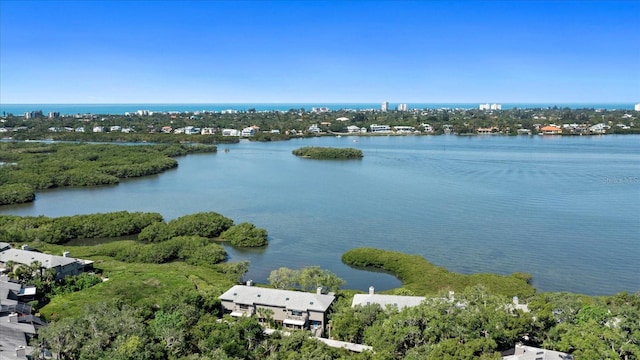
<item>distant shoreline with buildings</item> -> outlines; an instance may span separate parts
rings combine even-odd
[[[152,112],[174,112],[178,113],[203,111],[214,112],[248,112],[252,110],[259,112],[299,110],[304,108],[307,112],[314,108],[329,111],[351,110],[358,111],[407,111],[419,109],[478,109],[483,110],[486,106],[490,110],[533,109],[591,109],[640,111],[640,103],[625,102],[615,103],[608,102],[598,103],[493,103],[397,103],[385,101],[380,103],[174,103],[144,103],[110,104],[42,104],[37,103],[29,104],[0,104],[0,115],[5,116],[12,114],[16,116],[21,116],[28,112],[42,111],[42,115],[55,114],[61,115],[82,114],[123,115],[128,112],[135,113],[141,109],[147,109]]]

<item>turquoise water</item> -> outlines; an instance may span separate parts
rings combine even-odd
[[[15,115],[22,115],[26,112],[42,110],[45,115],[49,112],[59,112],[63,114],[118,114],[122,115],[126,112],[134,112],[138,110],[148,110],[158,112],[178,111],[183,112],[206,111],[220,111],[228,109],[243,111],[253,108],[259,111],[273,111],[277,110],[284,111],[303,108],[309,111],[313,107],[327,107],[331,110],[352,109],[380,109],[382,103],[239,103],[217,104],[211,104],[0,104],[0,115],[11,113]],[[560,108],[567,107],[573,109],[581,108],[634,110],[634,103],[506,103],[501,105],[504,110],[515,108],[544,108],[556,106]],[[448,108],[477,109],[480,103],[407,103],[408,109],[431,109]],[[398,103],[389,103],[389,109],[395,109]]]
[[[247,278],[265,282],[270,271],[282,266],[294,268],[315,264],[330,269],[347,280],[347,287],[365,290],[371,285],[383,289],[399,286],[397,280],[388,275],[353,270],[341,263],[340,255],[350,248],[367,246],[418,254],[436,264],[461,273],[488,272],[506,274],[518,271],[532,273],[534,285],[541,291],[569,291],[590,294],[610,294],[622,291],[640,291],[640,135],[585,137],[480,137],[434,136],[328,137],[267,143],[243,142],[221,147],[218,154],[198,154],[180,158],[178,168],[149,178],[128,180],[118,185],[89,189],[64,189],[38,193],[36,203],[0,208],[0,214],[57,216],[122,210],[159,212],[167,219],[201,211],[217,211],[239,222],[248,221],[269,230],[270,244],[266,249],[246,251],[229,250],[233,260],[249,259],[252,265]],[[358,161],[316,161],[297,158],[290,154],[293,149],[308,145],[350,147],[362,149],[365,157]]]

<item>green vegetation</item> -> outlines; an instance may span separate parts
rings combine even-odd
[[[421,305],[399,309],[393,306],[383,308],[375,304],[351,307],[354,291],[338,290],[345,282],[329,271],[313,266],[296,270],[280,268],[271,272],[269,280],[273,287],[314,291],[318,286],[338,294],[330,316],[330,333],[334,339],[371,345],[376,353],[355,353],[329,347],[313,339],[308,331],[294,331],[289,337],[278,333],[267,335],[254,317],[233,318],[220,314],[219,294],[242,280],[249,267],[247,262],[226,263],[226,251],[217,243],[218,237],[245,245],[267,233],[245,222],[235,226],[232,220],[214,212],[187,215],[166,223],[156,213],[130,213],[124,212],[84,215],[57,218],[0,216],[0,241],[26,242],[44,252],[53,253],[71,251],[74,257],[93,260],[96,274],[87,273],[55,281],[55,273],[35,262],[27,266],[6,262],[10,277],[24,283],[35,285],[46,297],[33,304],[50,325],[39,330],[39,336],[32,343],[37,353],[47,348],[63,359],[357,359],[361,360],[414,359],[500,359],[500,352],[512,348],[516,342],[570,353],[583,359],[640,359],[640,293],[598,297],[561,293],[535,294],[528,275],[519,273],[509,276],[456,274],[430,264],[422,257],[377,249],[363,248],[351,250],[343,255],[343,261],[352,266],[376,268],[391,272],[402,280],[404,286],[388,293],[427,296]],[[108,237],[112,234],[133,234],[140,232],[139,240],[118,239],[90,246],[73,246],[67,241],[81,237]],[[522,303],[528,303],[529,313],[516,308],[510,300],[513,295],[519,296]],[[447,291],[456,290],[452,298]]]
[[[178,166],[177,161],[171,157],[181,156],[192,153],[215,152],[216,146],[160,145],[128,146],[105,144],[56,144],[7,142],[0,144],[0,161],[11,165],[0,166],[0,205],[34,200],[33,191],[59,187],[97,186],[118,183],[121,178],[139,177],[159,173]]]
[[[229,241],[233,246],[242,247],[259,247],[267,245],[267,232],[265,229],[257,228],[252,224],[245,222],[234,226],[233,226],[220,234],[220,240]]]
[[[55,218],[50,218],[42,216],[34,217],[24,217],[8,215],[0,216],[0,241],[9,242],[42,242],[56,244],[63,244],[72,239],[87,238],[100,238],[119,237],[138,233],[148,226],[162,220],[161,215],[156,213],[148,213],[120,211],[110,213],[68,216]]]
[[[217,307],[202,296],[189,292],[185,294],[177,294],[171,302],[161,305],[154,309],[141,308],[112,302],[106,302],[86,307],[77,317],[64,318],[42,329],[34,346],[39,353],[46,346],[63,359],[103,359],[130,360],[165,359],[201,360],[269,359],[273,360],[302,359],[345,359],[355,357],[346,350],[330,348],[312,338],[305,332],[293,332],[290,337],[277,334],[269,336],[264,333],[261,325],[253,316],[234,319],[227,317],[222,321],[214,314]]]
[[[492,293],[510,296],[517,296],[524,298],[531,296],[535,290],[528,282],[530,278],[520,273],[509,276],[503,276],[492,274],[480,274],[466,275],[450,272],[444,268],[435,266],[420,256],[404,254],[403,253],[371,248],[356,248],[348,251],[342,255],[342,261],[346,264],[351,266],[365,268],[369,267],[384,270],[392,273],[402,281],[403,287],[418,295],[431,294],[436,294],[444,290],[462,291],[469,286],[482,285],[487,287]]]
[[[496,295],[483,286],[477,285],[455,293],[453,300],[445,292],[428,297],[421,305],[400,310],[393,306],[382,308],[376,304],[351,307],[351,293],[344,293],[340,295],[331,315],[332,336],[341,340],[368,344],[374,348],[373,359],[501,359],[500,352],[513,348],[515,343],[522,342],[527,345],[571,353],[578,359],[640,359],[640,293],[633,295],[623,293],[615,296],[595,297],[563,293],[538,294],[529,298],[529,312],[516,309],[508,297]]]
[[[232,220],[214,212],[207,212],[182,216],[167,223],[160,222],[151,224],[139,233],[138,240],[149,243],[166,241],[177,236],[197,236],[207,238],[214,238],[219,241],[228,241],[231,245],[239,247],[261,247],[267,245],[267,239],[268,235],[265,229],[255,227],[255,225],[246,222],[236,225],[234,225]]]
[[[6,205],[24,203],[33,201],[35,198],[35,192],[32,186],[28,184],[20,183],[14,184],[8,184],[0,186],[0,205]]]
[[[423,131],[422,124],[430,124],[434,134],[442,134],[452,127],[453,134],[475,134],[478,128],[493,128],[492,134],[516,135],[518,129],[530,130],[535,134],[539,125],[556,124],[579,124],[580,128],[563,130],[563,134],[589,134],[588,126],[602,123],[612,126],[606,134],[640,134],[640,124],[629,116],[630,110],[611,110],[587,108],[577,109],[551,107],[547,108],[518,108],[490,111],[476,109],[412,109],[408,111],[340,110],[323,113],[314,113],[302,108],[285,111],[258,112],[253,109],[239,109],[238,113],[226,114],[210,112],[170,114],[156,113],[150,116],[99,115],[71,115],[50,119],[44,117],[28,119],[10,114],[4,117],[2,125],[7,135],[17,140],[36,139],[50,139],[70,141],[102,142],[197,143],[215,144],[237,142],[239,137],[221,136],[222,129],[227,128],[240,130],[248,126],[258,126],[260,130],[250,141],[267,141],[286,140],[291,138],[328,135],[333,136],[337,133],[346,133],[348,125],[368,129],[373,124],[382,124],[390,126],[410,126]],[[190,126],[215,129],[215,135],[162,133],[166,125],[174,129]],[[132,132],[111,131],[111,126],[119,126]],[[316,124],[321,134],[309,131],[310,126]],[[95,126],[103,128],[104,132],[92,133]],[[336,121],[346,116],[347,121]]]
[[[96,255],[103,255],[110,256],[120,261],[132,263],[151,263],[160,264],[175,261],[184,261],[189,264],[197,266],[212,265],[219,263],[225,260],[227,256],[226,252],[220,244],[212,243],[212,239],[196,236],[177,236],[160,243],[148,244],[128,244],[125,246],[116,246],[104,247],[102,253],[97,251]]]
[[[405,276],[403,288],[391,292],[412,295],[428,295],[421,305],[400,310],[394,307],[382,308],[376,304],[350,307],[354,291],[339,291],[330,317],[331,336],[336,339],[367,344],[374,348],[375,353],[351,353],[346,350],[330,348],[316,341],[306,331],[294,331],[291,336],[266,335],[255,317],[221,318],[218,296],[240,280],[248,269],[248,263],[224,263],[224,249],[210,239],[191,235],[174,237],[160,242],[141,243],[134,240],[117,240],[90,246],[73,246],[42,243],[32,244],[42,251],[56,253],[69,249],[76,257],[94,260],[97,272],[108,280],[89,274],[66,278],[64,282],[51,284],[47,304],[38,311],[50,322],[32,344],[38,352],[47,347],[66,359],[325,359],[500,359],[500,352],[513,347],[516,342],[573,353],[577,358],[596,359],[640,359],[640,293],[598,297],[562,293],[529,295],[520,299],[529,305],[530,313],[516,309],[511,302],[512,291],[493,292],[489,285],[474,283],[459,291],[460,279],[425,266],[426,261],[418,257],[372,249],[356,249],[359,256],[367,255],[379,262],[396,264],[395,268],[411,268],[425,275],[421,277]],[[312,291],[319,286],[336,291],[344,282],[328,271],[313,266],[297,270],[282,268],[273,271],[268,279],[277,288],[296,288]],[[452,282],[453,286],[439,286],[437,290],[422,291],[431,287],[434,274]],[[18,276],[39,276],[36,271],[14,268]],[[446,292],[450,289],[456,290],[453,302]],[[186,218],[192,220],[203,216],[195,214]],[[46,282],[48,274],[44,273],[39,281]],[[222,216],[209,212],[207,216]]]
[[[324,270],[317,266],[310,266],[299,270],[295,270],[284,267],[274,270],[270,274],[268,278],[270,285],[275,288],[286,289],[298,289],[311,292],[316,291],[317,287],[322,287],[324,291],[336,291],[346,282],[333,273],[328,270]]]
[[[339,148],[317,147],[303,147],[292,151],[293,154],[297,156],[313,159],[334,160],[361,159],[363,155],[362,151],[357,149],[351,148]]]
[[[140,232],[138,239],[144,242],[162,242],[177,236],[196,236],[210,238],[215,238],[225,231],[233,226],[233,220],[227,218],[220,214],[213,212],[206,212],[194,214],[186,215],[170,221],[169,223],[160,222],[152,224]]]
[[[49,139],[59,141],[82,142],[124,143],[144,143],[167,144],[202,144],[211,145],[229,143],[236,143],[240,140],[236,137],[224,137],[220,135],[207,135],[203,136],[197,135],[153,133],[148,132],[138,133],[107,132],[53,132],[40,128],[35,128],[28,132],[19,132],[14,135],[14,140],[45,139]]]

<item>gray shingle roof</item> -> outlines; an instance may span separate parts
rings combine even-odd
[[[352,307],[358,305],[364,306],[370,304],[379,304],[383,309],[388,305],[394,305],[400,310],[406,307],[411,307],[416,306],[426,299],[425,297],[413,296],[387,295],[381,294],[355,294],[352,303]]]
[[[325,312],[335,299],[334,295],[311,293],[286,290],[274,289],[242,285],[235,285],[219,297],[222,301],[231,301],[238,304],[255,305],[259,304],[277,307],[281,307],[294,310],[305,311],[310,310],[314,311]]]
[[[29,265],[34,261],[39,261],[44,268],[51,268],[59,266],[64,266],[76,262],[76,259],[69,257],[58,256],[32,251],[16,249],[11,248],[0,252],[0,262],[5,263],[9,261],[13,261],[20,264]]]

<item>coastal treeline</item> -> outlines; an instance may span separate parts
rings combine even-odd
[[[143,132],[137,133],[107,132],[86,132],[58,131],[54,132],[37,126],[29,131],[24,131],[16,132],[12,137],[16,140],[51,139],[49,140],[76,142],[128,143],[142,143],[171,144],[178,145],[186,143],[209,145],[238,143],[238,137],[230,137],[219,135],[195,136],[183,134],[150,133],[147,129]],[[140,128],[145,128],[143,124]]]
[[[29,216],[0,215],[0,241],[7,242],[42,242],[52,244],[64,244],[71,240],[79,239],[114,238],[130,235],[137,235],[138,240],[144,243],[162,243],[178,237],[192,237],[214,239],[221,242],[228,241],[231,245],[241,247],[261,247],[267,244],[268,234],[266,230],[245,222],[234,226],[233,220],[215,212],[207,212],[185,215],[165,223],[159,213],[153,213],[120,211],[119,212],[66,216],[53,218],[42,216],[33,217]],[[167,255],[166,259],[171,259],[174,255]],[[172,245],[162,245],[170,248]]]
[[[5,142],[0,145],[0,205],[4,205],[32,201],[35,197],[35,191],[59,187],[76,187],[105,185],[118,183],[120,179],[145,176],[159,173],[179,166],[174,157],[186,155],[192,153],[215,152],[216,146],[172,145],[125,146],[109,144],[61,144]]]
[[[137,234],[147,227],[162,220],[162,216],[157,213],[150,213],[121,211],[119,212],[66,216],[53,218],[42,216],[33,217],[27,216],[0,215],[0,241],[11,243],[42,242],[53,244],[63,244],[74,239],[109,238]]]
[[[640,124],[631,108],[614,110],[589,108],[574,109],[563,107],[533,107],[496,110],[464,109],[460,108],[412,109],[405,111],[394,111],[337,109],[327,112],[318,112],[303,108],[292,108],[285,111],[275,111],[261,112],[251,108],[241,109],[230,113],[212,112],[153,113],[152,115],[124,114],[113,115],[77,114],[52,118],[37,117],[26,119],[23,114],[9,114],[3,118],[3,123],[0,129],[4,129],[6,135],[20,140],[33,139],[51,139],[73,141],[182,143],[187,142],[215,144],[219,143],[238,142],[238,136],[221,136],[223,128],[242,130],[246,127],[256,126],[260,130],[249,140],[264,141],[286,140],[293,137],[318,135],[315,131],[326,134],[347,133],[349,125],[367,129],[374,124],[393,126],[410,126],[419,131],[424,131],[423,124],[429,124],[433,130],[429,134],[443,134],[449,132],[456,134],[476,134],[478,128],[490,129],[493,134],[516,135],[519,129],[529,130],[536,134],[539,126],[549,125],[576,124],[587,127],[601,123],[608,126],[606,134],[640,134]],[[174,129],[189,127],[215,129],[215,134],[199,135],[175,134]],[[565,135],[576,134],[571,127],[563,130]],[[162,133],[167,126],[173,130],[169,133]],[[124,128],[132,130],[127,134],[120,131]],[[92,132],[95,127],[101,128],[102,132]],[[110,131],[112,125],[121,130]]]
[[[24,203],[33,201],[35,198],[35,193],[34,189],[31,185],[24,183],[16,183],[12,184],[0,185],[0,205],[4,205]]]
[[[535,288],[530,284],[531,276],[523,273],[515,273],[509,276],[504,276],[493,274],[477,274],[467,275],[451,272],[444,268],[433,265],[421,256],[373,248],[356,248],[345,252],[342,256],[342,261],[346,264],[357,268],[382,270],[393,274],[403,282],[402,291],[417,295],[424,294],[434,294],[445,289],[456,291],[461,291],[470,286],[480,285],[484,286],[493,293],[508,296],[518,296],[522,298],[526,298],[534,294]]]
[[[501,352],[511,349],[518,343],[570,353],[578,359],[639,359],[640,317],[640,294],[623,294],[601,297],[591,297],[565,293],[539,294],[529,298],[529,312],[516,308],[509,298],[494,294],[483,286],[474,286],[452,296],[444,293],[433,295],[417,306],[398,309],[394,306],[383,308],[375,304],[350,306],[353,292],[339,291],[331,316],[331,337],[337,340],[366,344],[373,347],[373,352],[354,353],[344,349],[331,348],[313,338],[310,332],[301,330],[288,331],[289,336],[276,332],[269,336],[255,317],[234,318],[220,314],[219,303],[194,289],[175,294],[152,306],[132,306],[128,300],[91,302],[74,316],[62,318],[41,329],[33,345],[37,351],[47,348],[64,358],[155,359],[354,359],[362,360],[425,359],[502,359]],[[79,293],[108,285],[100,284]]]
[[[282,268],[273,271],[269,278],[271,285],[256,285],[310,290],[319,285],[336,291],[336,299],[330,313],[330,336],[337,340],[366,344],[373,347],[373,352],[354,353],[344,349],[331,348],[313,338],[308,331],[290,331],[290,336],[279,333],[266,334],[262,324],[254,317],[235,318],[222,314],[218,296],[242,280],[249,267],[247,262],[227,263],[225,251],[214,239],[199,235],[220,236],[234,225],[217,212],[186,215],[180,225],[180,217],[165,224],[181,235],[168,238],[120,239],[94,245],[49,244],[41,242],[29,243],[43,251],[57,253],[69,249],[76,257],[94,260],[96,271],[108,282],[91,275],[70,279],[64,284],[50,283],[50,293],[39,312],[49,323],[31,343],[37,354],[49,350],[66,359],[316,359],[501,359],[501,353],[519,343],[571,353],[577,358],[594,359],[640,359],[640,293],[596,297],[565,293],[535,293],[524,275],[514,276],[522,283],[511,290],[497,285],[511,286],[511,277],[474,276],[458,277],[411,255],[375,249],[355,249],[344,254],[344,262],[392,271],[403,280],[403,287],[383,293],[426,297],[420,305],[401,309],[393,306],[383,308],[374,304],[352,306],[354,290],[341,290],[344,282],[329,271],[312,266],[297,270]],[[512,302],[512,294],[519,294],[520,304],[527,304],[528,312]],[[411,267],[420,277],[407,274]],[[11,222],[3,217],[2,229]],[[27,270],[19,274],[38,274]],[[211,227],[199,228],[211,222]],[[277,330],[280,325],[270,322]]]
[[[302,147],[292,151],[293,155],[312,159],[333,160],[339,160],[360,159],[364,156],[361,150],[352,148],[342,148],[320,147]]]

